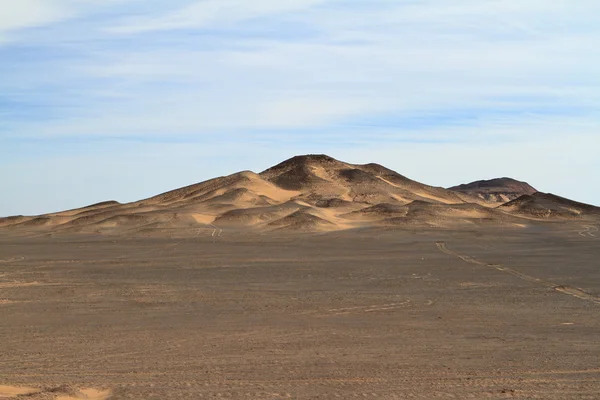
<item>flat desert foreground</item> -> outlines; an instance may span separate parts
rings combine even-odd
[[[172,232],[162,237],[133,237],[90,235],[0,236],[0,398],[55,399],[353,399],[600,399],[600,234],[597,227],[568,222],[520,229],[484,228],[457,231],[437,229],[400,230],[380,228],[312,234],[221,231]]]

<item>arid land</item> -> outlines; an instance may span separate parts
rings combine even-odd
[[[600,224],[584,221],[530,222],[526,227],[475,226],[471,229],[378,227],[317,233],[201,228],[174,228],[159,235],[48,233],[0,230],[0,398],[57,399],[191,399],[214,398],[249,399],[408,399],[452,398],[457,399],[598,399],[600,395]]]
[[[378,164],[354,165],[323,155],[296,156],[260,173],[246,171],[219,177],[128,204],[111,201],[45,215],[0,217],[0,398],[69,400],[230,398],[235,399],[405,399],[409,398],[500,399],[599,399],[600,391],[600,208],[534,189],[530,184],[507,177],[478,181],[447,188],[425,185]]]

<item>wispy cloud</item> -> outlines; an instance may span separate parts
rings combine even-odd
[[[53,153],[62,158],[75,143],[104,143],[78,149],[91,161],[85,168],[100,170],[104,160],[116,157],[127,165],[127,152],[111,150],[127,143],[187,143],[224,154],[232,142],[245,144],[247,169],[273,151],[273,160],[304,151],[329,151],[352,156],[350,149],[368,147],[374,158],[386,149],[407,146],[422,151],[420,160],[442,149],[479,148],[487,143],[518,148],[533,142],[563,143],[565,148],[597,144],[600,119],[599,28],[596,17],[600,12],[600,3],[592,0],[573,1],[453,0],[342,2],[335,0],[262,1],[222,0],[187,1],[97,0],[25,0],[11,3],[0,16],[0,141],[0,152],[12,154],[1,161],[2,171],[14,171],[19,160],[33,161],[27,156],[42,148],[48,157],[37,163],[40,178]],[[559,145],[550,153],[539,152],[531,155],[541,170],[554,167]],[[174,163],[183,147],[175,146],[172,153],[162,152],[160,164]],[[18,207],[17,197],[10,197],[0,205],[0,215]],[[591,187],[580,199],[600,203],[600,192]],[[440,171],[439,181],[455,183],[448,168]],[[393,167],[403,172],[407,167],[399,160]],[[484,165],[480,171],[483,176],[492,169]],[[84,202],[81,194],[73,199]],[[556,182],[557,192],[564,184]]]
[[[34,27],[47,24],[58,21],[67,17],[70,15],[70,10],[60,2],[49,0],[50,1],[40,0],[21,0],[17,2],[6,2],[2,7],[2,13],[0,13],[0,41],[6,41],[8,32],[20,29]]]
[[[235,27],[235,24],[257,18],[261,18],[300,10],[301,11],[316,5],[327,2],[327,0],[297,0],[293,1],[263,0],[255,0],[251,2],[243,0],[203,0],[190,2],[165,14],[133,17],[129,18],[110,29],[110,31],[120,33],[136,33],[152,31],[162,31],[188,29],[227,28]]]

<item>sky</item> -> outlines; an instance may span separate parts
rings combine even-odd
[[[0,216],[37,214],[73,208],[107,200],[134,201],[172,189],[243,170],[259,172],[296,154],[323,153],[350,163],[380,163],[420,182],[445,187],[476,180],[507,176],[527,181],[540,190],[600,206],[600,2],[596,0],[245,0],[0,0]]]

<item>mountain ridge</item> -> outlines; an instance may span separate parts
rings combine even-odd
[[[310,154],[291,158],[261,172],[243,171],[186,186],[130,203],[104,202],[76,209],[34,216],[20,216],[0,218],[0,228],[17,230],[24,229],[54,232],[112,233],[127,232],[164,232],[182,229],[225,227],[230,229],[287,230],[298,231],[325,231],[380,226],[385,227],[415,226],[445,228],[485,225],[520,226],[536,221],[596,218],[600,213],[600,208],[539,192],[529,184],[506,177],[472,182],[446,189],[417,182],[379,164],[353,164],[337,160],[324,154]]]

